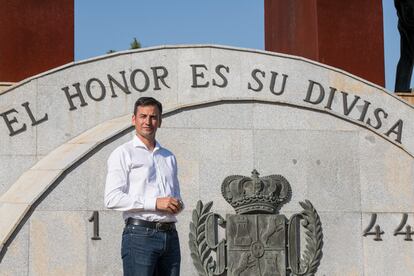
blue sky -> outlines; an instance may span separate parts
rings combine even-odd
[[[264,0],[181,0],[177,1],[157,0],[124,0],[117,2],[109,0],[75,0],[75,61],[105,54],[110,49],[119,51],[128,49],[131,42],[135,36],[144,47],[163,45],[190,44],[216,44],[264,50]],[[393,92],[396,65],[399,57],[399,34],[397,28],[397,18],[392,0],[383,0],[384,26],[384,40],[386,88]]]

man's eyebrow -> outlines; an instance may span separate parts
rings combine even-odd
[[[148,114],[150,113],[139,113],[139,116],[158,116],[158,114],[154,113]]]

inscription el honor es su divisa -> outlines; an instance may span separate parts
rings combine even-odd
[[[84,83],[77,82],[61,88],[62,96],[66,97],[69,111],[75,111],[86,106],[92,101],[97,102],[102,101],[107,97],[114,98],[118,97],[118,93],[131,94],[135,92],[143,93],[150,90],[154,91],[170,89],[169,80],[169,72],[165,66],[153,66],[149,70],[135,69],[128,73],[121,71],[116,75],[107,74],[107,78],[103,80],[98,78],[91,78]],[[303,101],[316,106],[322,106],[327,110],[332,110],[333,98],[342,101],[342,115],[348,116],[353,112],[359,112],[358,120],[369,127],[377,130],[396,142],[401,144],[403,129],[403,121],[399,118],[389,129],[383,127],[383,121],[387,120],[388,114],[383,108],[372,107],[370,102],[362,99],[359,96],[340,91],[333,87],[326,88],[322,84],[312,80],[308,80],[308,86],[305,90]],[[32,127],[48,121],[50,116],[46,113],[33,114],[30,102],[23,102],[20,107],[10,109],[0,114],[9,131],[10,137],[25,132],[30,121]],[[214,87],[223,88],[228,86],[229,81],[228,77],[231,71],[231,67],[220,64],[211,69],[204,64],[190,64],[192,78],[191,89]],[[288,75],[272,71],[266,72],[259,69],[253,69],[246,83],[246,88],[254,93],[263,92],[269,92],[277,96],[282,95],[285,91],[286,84],[289,79]],[[207,79],[206,74],[211,71],[211,79]],[[357,104],[362,104],[362,109],[355,108]],[[269,83],[268,88],[263,84]]]

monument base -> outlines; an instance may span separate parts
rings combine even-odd
[[[410,92],[395,92],[395,94],[409,103],[413,105],[414,105],[414,92],[412,91]]]

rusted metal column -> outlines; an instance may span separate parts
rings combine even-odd
[[[301,56],[342,69],[382,86],[385,86],[384,67],[384,52],[382,4],[381,0],[353,0],[343,1],[321,0],[265,0],[265,50],[279,52]]]
[[[0,0],[0,82],[16,82],[28,77],[64,64],[73,61],[74,57],[74,4],[73,0],[44,0],[40,1],[34,0]]]

